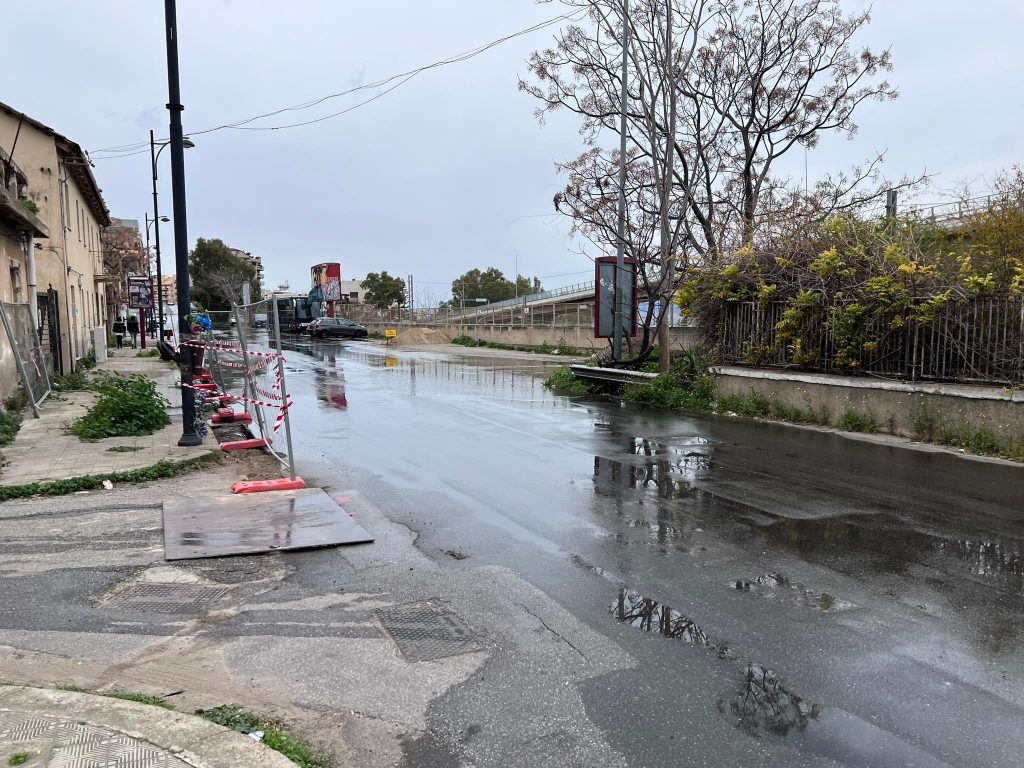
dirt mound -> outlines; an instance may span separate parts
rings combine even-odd
[[[445,333],[436,329],[420,327],[413,327],[399,333],[395,340],[398,345],[416,345],[445,344],[450,342],[451,338]]]

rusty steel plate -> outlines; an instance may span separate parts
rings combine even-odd
[[[225,496],[183,496],[163,501],[165,560],[173,560],[215,557],[373,542],[373,537],[359,525],[322,488]]]

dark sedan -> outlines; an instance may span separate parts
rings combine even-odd
[[[368,334],[366,329],[353,321],[342,318],[318,318],[311,322],[307,328],[307,332],[314,338],[334,337],[349,338],[366,338]]]

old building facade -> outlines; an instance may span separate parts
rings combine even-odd
[[[71,372],[76,361],[92,349],[94,332],[106,323],[105,281],[109,279],[104,270],[101,237],[102,229],[110,224],[110,218],[87,156],[79,145],[51,128],[0,102],[0,147],[26,174],[26,196],[38,210],[37,216],[50,236],[35,238],[36,297],[41,331],[45,339],[56,339],[54,370],[59,373]]]

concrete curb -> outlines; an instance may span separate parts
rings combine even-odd
[[[179,713],[153,706],[96,695],[29,687],[0,685],[0,710],[7,709],[20,713],[52,716],[121,733],[153,746],[196,768],[236,768],[240,766],[255,768],[294,768],[294,763],[279,753],[248,737],[192,715]]]

